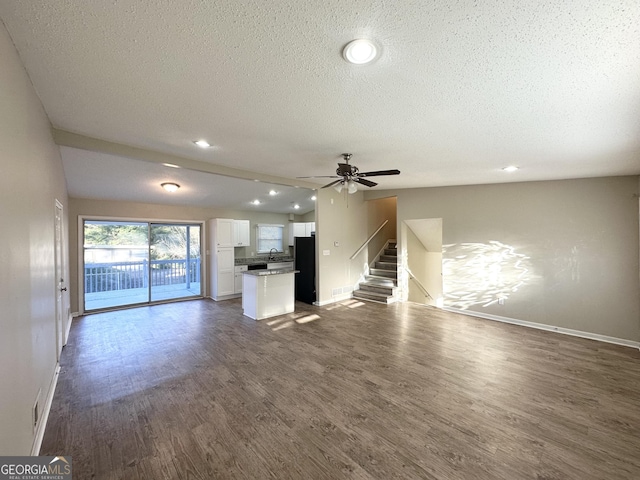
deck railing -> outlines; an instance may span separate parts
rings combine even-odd
[[[84,267],[84,273],[85,293],[93,293],[138,288],[147,288],[150,281],[152,286],[186,284],[186,288],[190,288],[190,283],[200,283],[200,258],[194,258],[187,260],[144,260],[137,262],[86,263]]]

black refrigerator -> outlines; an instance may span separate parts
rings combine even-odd
[[[315,273],[315,236],[310,237],[294,237],[295,269],[300,271],[295,274],[295,299],[312,305],[316,300]]]

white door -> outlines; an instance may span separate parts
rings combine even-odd
[[[61,203],[56,200],[55,209],[55,224],[54,228],[55,234],[55,242],[54,246],[55,250],[55,285],[56,291],[55,300],[56,304],[55,309],[56,353],[56,360],[59,361],[62,348],[64,344],[64,329],[63,294],[67,289],[65,285],[65,281],[63,276],[64,272],[63,245],[63,207]]]

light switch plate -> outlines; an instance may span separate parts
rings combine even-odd
[[[325,256],[329,256],[330,254],[330,250],[323,250],[323,255]]]

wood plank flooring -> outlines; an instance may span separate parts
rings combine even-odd
[[[240,300],[223,301],[197,300],[92,315],[75,320],[61,360],[62,368],[40,455],[72,455],[75,479],[492,479],[584,479],[640,479],[640,354],[639,350],[469,317],[407,303],[386,305],[348,301],[322,308],[296,303],[296,313],[258,322],[242,316]]]

